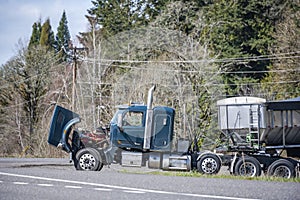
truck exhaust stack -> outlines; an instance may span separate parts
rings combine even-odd
[[[156,85],[155,85],[151,87],[148,92],[147,108],[148,109],[152,109],[153,97],[153,92],[155,91],[156,87]]]
[[[153,99],[153,93],[155,90],[156,86],[155,85],[151,87],[148,92],[147,108],[146,119],[145,129],[144,138],[144,142],[143,149],[145,150],[150,149],[150,140],[152,131],[153,119],[153,111],[152,107]]]

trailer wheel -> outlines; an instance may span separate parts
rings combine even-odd
[[[267,172],[268,176],[273,176],[285,178],[290,178],[295,177],[295,168],[293,164],[289,161],[284,159],[274,161],[268,168],[268,170]]]
[[[77,170],[96,171],[100,171],[103,166],[99,153],[95,150],[91,148],[83,148],[76,153],[76,161],[77,165],[76,168]]]
[[[219,171],[221,166],[221,162],[219,158],[216,155],[212,154],[204,154],[197,163],[197,168],[198,172],[205,174],[217,174]]]
[[[245,157],[243,157],[239,158],[239,159],[235,165],[234,170],[234,174],[236,175],[253,177],[262,175],[261,174],[261,167],[259,162],[256,158],[247,156]]]

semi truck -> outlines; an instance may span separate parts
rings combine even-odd
[[[77,170],[100,171],[104,165],[118,164],[135,167],[147,166],[154,169],[171,170],[197,171],[204,174],[218,174],[222,165],[227,166],[231,174],[246,176],[260,176],[263,171],[266,175],[290,178],[295,176],[299,170],[300,144],[300,99],[296,99],[274,102],[267,102],[263,99],[254,97],[233,97],[217,101],[218,111],[218,122],[220,131],[224,137],[225,141],[224,145],[217,148],[213,151],[199,150],[196,138],[192,141],[184,140],[175,138],[174,129],[175,109],[165,106],[153,106],[153,94],[156,87],[154,86],[149,89],[148,94],[147,104],[134,104],[118,106],[116,112],[110,122],[109,126],[105,128],[101,127],[92,132],[79,129],[74,126],[82,121],[79,115],[56,104],[51,120],[48,143],[70,154],[70,159]]]

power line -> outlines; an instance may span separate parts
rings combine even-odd
[[[300,58],[300,55],[295,55],[300,53],[300,51],[295,51],[297,52],[281,53],[270,55],[264,55],[248,57],[227,58],[217,59],[211,59],[191,60],[161,60],[163,61],[155,60],[132,60],[112,59],[105,59],[85,58],[81,58],[82,61],[88,61],[92,62],[96,61],[102,63],[112,63],[116,62],[121,63],[137,63],[135,64],[144,63],[148,64],[150,63],[154,63],[169,64],[173,63],[177,64],[182,63],[219,63],[240,62],[253,61],[274,60],[280,60],[285,59]]]
[[[187,84],[181,85],[180,86],[184,87],[199,86],[197,87],[210,86],[247,86],[262,85],[262,83],[249,83],[234,84],[216,83],[207,83],[203,84],[195,84],[197,85]],[[300,83],[300,80],[296,81],[286,81],[268,82],[264,82],[263,84],[269,85],[282,84]],[[77,81],[78,84],[82,84],[91,85],[91,84],[98,85],[111,85],[116,84],[116,83],[112,83],[94,82],[93,83],[86,81]],[[169,84],[165,86],[174,87],[178,87],[179,85]],[[118,84],[118,82],[117,85],[126,85],[124,84]]]
[[[8,83],[1,86],[0,89],[6,88],[10,86],[12,84],[10,83],[20,84],[30,80],[31,79],[38,77],[38,76],[49,75],[53,73],[56,73],[57,75],[57,71],[47,71],[49,72],[45,72],[43,73],[30,76],[28,78],[20,80],[21,81],[17,81],[9,82],[6,80],[4,81],[8,82]]]
[[[286,53],[270,55],[266,55],[250,57],[231,58],[219,59],[213,59],[191,60],[170,60],[166,61],[144,60],[117,60],[119,59],[114,60],[104,59],[84,58],[80,58],[82,62],[89,63],[93,63],[96,61],[100,64],[110,66],[129,69],[146,70],[152,70],[166,72],[189,73],[199,73],[222,74],[242,74],[275,73],[296,72],[300,71],[300,68],[296,69],[272,70],[259,70],[237,71],[228,71],[224,70],[212,71],[205,71],[202,69],[195,70],[175,69],[166,69],[158,68],[140,67],[125,65],[120,65],[125,63],[132,64],[181,64],[185,63],[188,64],[203,63],[207,64],[214,63],[220,63],[239,62],[253,61],[272,60],[290,59],[295,58],[300,58],[300,56],[285,56],[287,55],[291,55],[300,53],[300,52],[289,52],[291,53]],[[122,63],[119,65],[114,63]]]
[[[291,72],[295,72],[300,71],[300,68],[296,69],[275,70],[268,70],[250,71],[238,71],[232,72],[217,70],[219,71],[206,71],[199,69],[201,70],[190,70],[172,69],[168,69],[154,68],[138,67],[119,65],[113,65],[111,66],[116,66],[122,68],[132,69],[145,70],[151,71],[152,70],[165,72],[169,72],[186,73],[191,73],[210,74],[247,74],[252,73],[250,74],[259,73],[280,73]]]
[[[292,69],[276,70],[266,70],[248,71],[236,71],[232,72],[226,71],[222,71],[220,70],[216,71],[210,70],[212,71],[205,71],[201,69],[197,70],[193,70],[175,69],[166,69],[158,68],[140,67],[126,65],[122,65],[112,64],[109,66],[112,66],[127,69],[132,69],[150,71],[156,71],[178,73],[191,73],[210,74],[250,74],[269,73],[279,73],[292,72],[296,72],[300,71],[300,68],[296,69]],[[87,62],[89,61],[84,61]]]
[[[101,62],[108,62],[115,63],[113,62],[126,63],[159,63],[163,64],[172,63],[203,63],[207,62],[207,63],[215,61],[216,62],[225,62],[225,63],[229,61],[241,61],[247,59],[251,61],[251,60],[258,59],[269,59],[273,58],[274,59],[278,59],[279,58],[275,56],[291,55],[300,53],[300,51],[284,53],[279,54],[269,55],[265,55],[250,57],[229,58],[221,59],[214,59],[206,60],[208,59],[198,60],[191,60],[183,61],[185,60],[177,61],[179,60],[167,61],[146,61],[124,60],[111,60],[103,59],[79,58],[77,59],[88,63],[96,61]],[[191,73],[224,74],[252,74],[257,73],[255,74],[262,73],[276,73],[295,72],[299,72],[300,68],[296,69],[273,70],[243,71],[236,71],[232,72],[226,71],[220,71],[222,70],[214,71],[195,70],[173,69],[152,68],[142,67],[138,67],[126,65],[120,65],[113,64],[109,65],[112,66],[129,69],[146,70],[152,70],[166,72],[170,72],[175,73],[173,72],[182,73]],[[22,83],[26,81],[41,75],[43,74],[38,74],[28,78],[14,83]],[[285,59],[294,58],[299,58],[300,56],[291,56],[287,57],[280,57]],[[10,86],[8,84],[0,87],[0,89]],[[54,61],[54,62],[50,64],[53,64],[57,61]]]

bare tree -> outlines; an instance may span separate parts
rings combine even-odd
[[[195,40],[187,37],[181,32],[148,27],[147,29],[138,29],[124,32],[106,40],[101,40],[97,47],[98,54],[83,59],[83,67],[81,67],[79,83],[83,97],[82,101],[85,108],[94,109],[103,106],[110,117],[112,116],[113,110],[112,108],[116,105],[132,102],[145,102],[147,91],[153,84],[157,84],[158,88],[155,94],[155,104],[160,104],[170,106],[175,108],[177,113],[176,124],[176,131],[177,137],[192,140],[193,136],[207,135],[207,131],[210,126],[212,107],[213,103],[221,91],[219,85],[215,85],[219,83],[219,75],[211,59],[208,58],[208,50],[202,46]],[[90,127],[95,127],[94,122],[91,117],[85,115]],[[109,86],[109,92],[103,93],[104,89],[103,85]],[[94,99],[100,100],[97,105],[91,106],[97,102],[92,100],[91,94]],[[105,94],[106,99],[103,98],[102,94]],[[100,118],[100,120],[107,121],[108,117],[104,120]],[[95,71],[95,66],[99,66],[96,70]]]
[[[7,140],[0,140],[11,150],[7,153],[24,155],[28,153],[32,155],[40,156],[47,152],[47,137],[50,118],[52,113],[53,105],[57,103],[68,105],[67,95],[68,88],[64,89],[64,83],[68,77],[65,75],[63,66],[56,63],[57,59],[53,53],[40,46],[34,46],[29,49],[20,42],[18,48],[19,54],[4,65],[2,69],[4,83],[1,90],[1,110],[4,115],[0,117],[4,127],[1,132]]]

